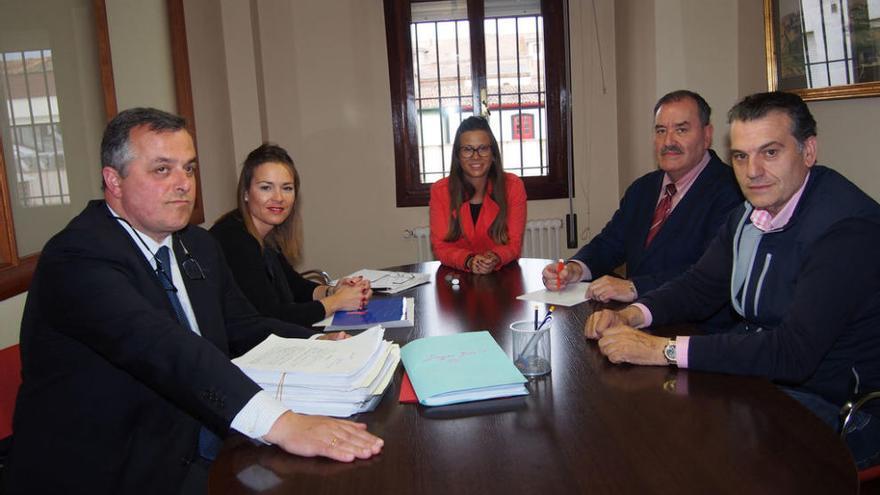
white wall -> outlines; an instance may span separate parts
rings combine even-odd
[[[106,4],[117,105],[120,110],[138,106],[149,106],[172,112],[176,111],[176,103],[170,41],[170,30],[167,19],[166,2],[157,0],[106,0]]]
[[[621,118],[620,140],[618,144],[622,158],[620,183],[623,188],[640,176],[656,168],[652,147],[653,119],[652,110],[657,99],[668,92],[680,89],[689,89],[702,95],[713,109],[712,122],[715,128],[713,147],[721,157],[727,157],[729,146],[726,112],[742,96],[752,92],[766,90],[765,63],[763,48],[763,14],[760,0],[733,2],[726,0],[620,0],[616,6],[621,13],[617,18],[618,57],[625,62],[618,78],[621,89],[619,107],[626,115],[626,120]],[[743,31],[743,24],[754,28]],[[759,44],[753,41],[759,35]],[[741,54],[743,47],[748,53]]]
[[[175,112],[176,107],[167,16],[165,1],[155,0],[146,1],[136,0],[106,0],[113,69],[118,108],[123,109],[135,106],[151,106]],[[27,293],[23,293],[0,302],[0,348],[17,343],[19,339],[21,318]],[[91,143],[96,161],[93,165],[97,170],[100,143]],[[45,228],[43,224],[35,223],[34,228]],[[103,115],[103,106],[100,110]]]
[[[726,114],[731,106],[748,94],[767,90],[762,0],[617,0],[616,32],[619,64],[618,83],[620,177],[621,188],[654,168],[650,133],[652,122],[650,112],[655,100],[669,91],[681,88],[691,89],[703,95],[713,109],[712,120],[715,126],[714,148],[727,161],[729,142]],[[820,163],[830,165],[848,177],[874,198],[880,200],[880,177],[875,168],[876,160],[871,144],[877,135],[877,124],[880,120],[880,97],[812,102],[808,104],[819,126]]]
[[[876,154],[876,144],[880,131],[880,97],[856,99],[812,102],[808,104],[817,122],[819,148],[818,153],[818,163],[832,167],[843,174],[876,200],[880,200],[880,173],[878,173],[878,160]]]

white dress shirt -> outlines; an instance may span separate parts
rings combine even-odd
[[[155,254],[161,246],[167,246],[169,250],[172,282],[177,291],[177,296],[186,316],[191,329],[197,334],[201,335],[192,307],[176,258],[173,247],[173,236],[169,235],[158,243],[149,236],[133,228],[129,223],[125,221],[108,205],[108,209],[118,222],[132,238],[154,270],[156,269],[156,261]],[[245,405],[232,420],[230,427],[249,437],[263,442],[262,437],[267,434],[277,419],[289,409],[265,391],[259,390]]]

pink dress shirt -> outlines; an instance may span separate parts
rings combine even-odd
[[[750,219],[755,226],[757,228],[763,232],[770,232],[783,228],[789,222],[804,191],[809,178],[809,172],[801,186],[795,193],[786,203],[784,207],[774,216],[765,210],[754,209],[750,215]],[[685,336],[676,337],[676,343],[677,365],[680,368],[688,368],[689,337]],[[649,309],[644,305],[636,302],[633,306],[637,307],[641,311],[643,318],[643,324],[638,327],[643,328],[650,326],[652,322],[652,315]]]

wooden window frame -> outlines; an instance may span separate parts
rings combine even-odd
[[[419,177],[419,164],[415,106],[411,42],[410,38],[411,4],[421,0],[384,0],[389,73],[390,79],[392,127],[394,140],[396,203],[398,207],[424,206],[428,204],[431,184],[422,184]],[[544,31],[548,149],[547,162],[549,166],[548,176],[522,177],[529,199],[551,199],[568,197],[569,192],[567,167],[569,154],[571,149],[567,129],[571,117],[569,109],[570,93],[565,71],[567,61],[565,56],[563,0],[541,0]],[[467,0],[471,33],[472,67],[474,81],[481,81],[480,86],[485,87],[485,60],[484,39],[482,35],[483,0]],[[479,90],[474,89],[474,102],[480,101]]]
[[[28,290],[39,257],[39,253],[20,256],[17,250],[14,222],[11,206],[8,179],[4,157],[2,139],[0,139],[0,300],[4,300]],[[167,0],[173,68],[175,81],[177,113],[187,119],[187,127],[192,136],[195,144],[196,133],[183,8],[183,0]],[[108,122],[117,114],[117,105],[105,0],[92,0],[96,32],[100,75],[103,93],[105,115]],[[204,210],[200,194],[197,197],[191,223],[197,224],[204,222]],[[200,191],[200,179],[197,172],[196,180]]]

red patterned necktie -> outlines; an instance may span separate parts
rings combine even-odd
[[[647,248],[662,227],[669,215],[671,210],[673,196],[675,195],[677,191],[674,183],[669,183],[665,189],[665,195],[658,203],[653,216],[651,226],[646,239],[645,246]]]

